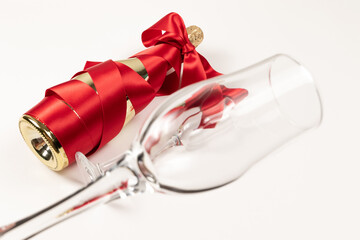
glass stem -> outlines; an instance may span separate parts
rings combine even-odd
[[[132,153],[129,151],[127,151],[121,154],[121,155],[114,158],[108,161],[99,163],[96,164],[98,170],[101,175],[104,175],[105,172],[114,167],[118,163],[119,159],[125,158],[127,154],[128,155]]]
[[[120,164],[106,172],[94,181],[70,195],[52,205],[25,218],[2,227],[0,227],[0,240],[13,239],[28,239],[58,223],[67,219],[81,212],[94,206],[131,195],[136,192],[134,186],[138,185],[138,176],[125,164],[123,165]],[[126,157],[124,154],[123,159]]]

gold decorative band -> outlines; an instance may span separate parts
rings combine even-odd
[[[124,60],[120,60],[116,61],[119,62],[127,66],[139,74],[146,82],[148,79],[148,74],[145,67],[141,61],[139,59],[135,58],[130,58],[128,59]],[[81,81],[85,83],[91,87],[97,92],[96,88],[92,79],[89,73],[85,72],[73,78],[72,80],[77,80]],[[126,117],[124,125],[125,126],[135,115],[136,114],[132,104],[129,98],[127,98],[127,108]]]

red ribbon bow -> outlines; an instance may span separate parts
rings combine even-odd
[[[222,74],[215,71],[204,57],[196,51],[195,46],[190,42],[186,28],[182,18],[176,13],[170,13],[142,33],[142,41],[145,47],[150,47],[155,46],[160,54],[173,66],[179,80],[174,83],[173,81],[173,86],[179,87],[184,87],[198,81],[214,77]],[[167,54],[170,50],[170,45],[178,49],[181,56],[174,54]],[[136,55],[137,57],[147,53],[154,54],[151,48]],[[181,64],[178,62],[183,63],[183,69],[181,82],[180,86],[175,84],[179,84]]]

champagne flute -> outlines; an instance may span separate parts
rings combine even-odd
[[[237,179],[254,164],[291,140],[310,129],[319,126],[322,118],[322,105],[316,86],[309,72],[297,61],[285,55],[275,55],[256,64],[231,74],[225,75],[191,85],[179,91],[171,96],[153,112],[134,141],[131,148],[119,157],[101,164],[92,164],[80,151],[75,155],[82,174],[87,178],[88,184],[74,193],[52,205],[30,216],[0,228],[0,239],[28,239],[56,224],[83,211],[99,204],[141,193],[165,192],[192,193],[206,191],[220,187]]]

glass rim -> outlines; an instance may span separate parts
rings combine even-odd
[[[271,61],[269,72],[269,82],[272,93],[275,101],[281,114],[286,117],[287,121],[293,126],[301,130],[306,130],[319,127],[323,120],[323,105],[321,95],[318,87],[316,81],[311,73],[303,64],[287,54],[280,53],[273,56],[267,59]],[[312,88],[313,92],[312,93],[316,100],[318,105],[318,111],[316,120],[313,125],[309,126],[304,126],[300,124],[289,116],[288,112],[284,110],[280,103],[278,94],[274,92],[272,74],[273,74],[272,70],[278,59],[283,58],[289,62],[300,68],[306,74],[308,83],[311,83]]]

